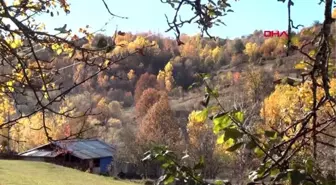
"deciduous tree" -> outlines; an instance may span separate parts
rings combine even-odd
[[[160,90],[159,92],[158,90],[151,88],[147,88],[142,94],[140,98],[136,104],[136,113],[139,119],[144,117],[152,106],[157,102],[158,102],[161,96]]]
[[[147,146],[154,144],[168,145],[174,148],[178,148],[182,141],[181,135],[180,128],[175,119],[172,111],[169,105],[167,93],[162,92],[161,96],[158,102],[155,103],[148,111],[146,115],[141,122],[139,126],[139,130],[137,138],[139,142]]]
[[[150,74],[148,73],[144,73],[146,74],[142,74],[136,84],[134,96],[135,100],[136,103],[140,98],[144,90],[148,89],[149,88],[157,88],[158,86],[157,80],[155,75]]]

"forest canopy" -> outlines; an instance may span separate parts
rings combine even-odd
[[[104,35],[97,31],[89,31],[88,26],[79,29],[80,34],[68,29],[67,24],[54,30],[59,33],[53,34],[45,29],[47,23],[35,21],[35,15],[57,16],[60,11],[71,14],[70,0],[21,0],[9,1],[0,0],[0,55],[1,59],[0,80],[0,154],[17,153],[51,141],[78,138],[98,138],[118,147],[118,159],[140,164],[144,161],[159,162],[165,171],[159,180],[168,183],[179,181],[189,184],[206,184],[205,179],[226,178],[236,183],[271,184],[335,184],[335,144],[336,102],[335,23],[336,13],[331,0],[309,2],[324,5],[324,20],[295,32],[301,25],[295,25],[291,15],[295,0],[282,0],[277,3],[287,3],[288,12],[287,19],[289,36],[265,38],[261,29],[249,35],[234,39],[222,39],[210,34],[209,30],[215,26],[225,25],[225,14],[235,12],[227,0],[209,1],[167,0],[162,2],[174,10],[175,15],[167,16],[167,31],[175,32],[175,39],[148,32],[135,34],[130,30],[115,30],[114,35]],[[200,34],[192,36],[181,33],[180,28],[187,24],[199,25]],[[182,6],[191,8],[192,17],[179,19]],[[127,17],[115,15],[106,2],[102,0],[105,9],[111,16],[121,20]]]

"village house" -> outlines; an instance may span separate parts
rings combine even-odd
[[[114,147],[101,141],[97,139],[76,139],[72,140],[66,140],[51,142],[26,151],[19,154],[20,158],[24,160],[43,161],[74,168],[84,171],[88,170],[92,173],[101,174],[108,174],[108,167],[113,161],[116,150]]]

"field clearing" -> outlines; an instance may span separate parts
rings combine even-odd
[[[112,177],[106,177],[87,173],[83,172],[77,170],[56,165],[42,162],[23,161],[15,160],[0,160],[0,185],[136,185],[136,183],[125,181],[114,180]]]

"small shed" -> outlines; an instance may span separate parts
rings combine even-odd
[[[18,155],[24,160],[45,161],[69,167],[71,167],[85,171],[88,170],[93,173],[102,174],[108,174],[108,166],[112,163],[114,155],[116,151],[114,147],[104,142],[97,139],[74,139],[72,140],[66,140],[51,142],[37,147],[21,153]]]

